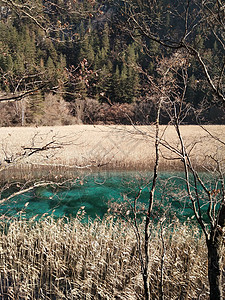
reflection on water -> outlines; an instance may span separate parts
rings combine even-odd
[[[23,211],[26,215],[29,218],[35,215],[41,215],[45,213],[49,214],[53,214],[57,217],[68,216],[75,216],[81,207],[85,210],[87,216],[93,218],[97,216],[102,217],[108,211],[109,207],[116,203],[125,203],[127,206],[132,205],[140,190],[142,191],[138,201],[137,207],[140,208],[148,203],[152,174],[145,172],[115,172],[103,172],[82,174],[72,183],[68,183],[59,187],[55,186],[41,187],[37,188],[22,195],[12,198],[8,202],[1,205],[1,214],[13,215],[14,216],[19,212]],[[168,173],[164,172],[160,174],[156,190],[154,211],[153,218],[159,218],[167,209],[170,215],[175,215],[180,219],[184,220],[193,215],[191,208],[188,206],[188,202],[184,195],[185,183],[183,173]],[[2,198],[7,195],[2,194]]]

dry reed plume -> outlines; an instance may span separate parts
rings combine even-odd
[[[16,220],[8,222],[1,221],[0,250],[1,259],[0,264],[1,273],[0,286],[0,299],[83,299],[143,299],[142,279],[139,262],[135,236],[132,227],[125,221],[109,216],[102,220],[91,221],[87,224],[81,223],[81,218],[77,217],[71,220],[63,219],[55,220],[51,217],[46,217],[38,221],[34,219],[29,221],[21,220]],[[150,282],[152,299],[159,299],[163,243],[165,248],[163,284],[165,299],[208,299],[207,264],[207,256],[203,238],[201,239],[198,228],[191,228],[175,221],[169,228],[164,228],[162,232],[159,226],[152,230],[150,245]]]

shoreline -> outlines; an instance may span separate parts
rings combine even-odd
[[[112,170],[147,170],[151,171],[154,166],[155,155],[154,140],[155,126],[141,126],[87,125],[70,125],[68,126],[32,127],[0,127],[0,142],[1,146],[0,151],[1,171],[14,167],[20,169],[24,166],[24,170],[29,166],[33,166],[33,169],[44,168],[73,169],[77,170],[81,169]],[[180,128],[182,133],[184,142],[195,167],[204,169],[211,168],[215,159],[225,160],[225,125],[208,125],[204,126],[205,130],[201,127],[196,125],[182,125]],[[160,163],[159,168],[162,170],[179,170],[181,167],[181,161],[177,155],[168,150],[168,146],[178,151],[180,150],[179,143],[174,127],[160,125],[160,132],[161,143],[160,148]]]

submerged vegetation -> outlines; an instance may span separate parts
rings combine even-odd
[[[51,217],[44,217],[37,222],[35,218],[28,220],[1,220],[0,249],[0,291],[1,299],[125,299],[144,299],[143,285],[141,276],[137,243],[132,226],[124,220],[107,216],[102,220],[97,220],[82,223],[83,212],[81,209],[73,220],[61,219],[55,220]],[[164,226],[162,220],[157,227],[152,226],[150,241],[149,255],[150,259],[149,272],[151,294],[154,299],[161,299],[162,293],[166,299],[208,299],[209,289],[207,279],[207,251],[204,241],[204,237],[200,237],[200,232],[198,228],[184,224],[180,224],[178,220],[174,220],[168,227]],[[139,224],[142,231],[143,224]]]

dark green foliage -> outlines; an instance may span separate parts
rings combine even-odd
[[[60,90],[65,100],[74,103],[78,100],[92,99],[110,104],[117,104],[141,102],[149,91],[149,84],[144,73],[157,78],[157,66],[161,58],[170,55],[170,50],[161,47],[158,43],[141,36],[137,28],[132,32],[132,36],[123,28],[127,18],[122,12],[123,3],[115,0],[109,1],[55,1],[50,2],[44,0],[44,7],[41,1],[36,1],[31,15],[38,20],[38,24],[28,18],[16,13],[12,10],[8,13],[0,16],[0,91],[10,93],[39,89],[44,92]],[[163,0],[155,2],[154,10],[146,7],[145,2],[132,0],[133,9],[148,14],[148,22],[156,33],[161,38],[171,42],[181,36],[184,25],[184,1],[173,1]],[[198,26],[197,32],[189,37],[207,62],[211,62],[210,69],[214,77],[218,77],[218,66],[223,56],[223,50],[215,37],[207,35],[207,28],[203,26]],[[209,101],[213,100],[208,87],[204,85],[202,79],[205,75],[193,59],[188,70],[189,74],[189,83],[186,100],[197,108],[207,94]],[[180,18],[176,17],[168,11],[173,9],[180,12]],[[87,63],[85,70],[80,69],[80,64],[84,59]],[[191,4],[190,11],[194,13],[198,8]],[[48,28],[47,33],[42,28]]]

